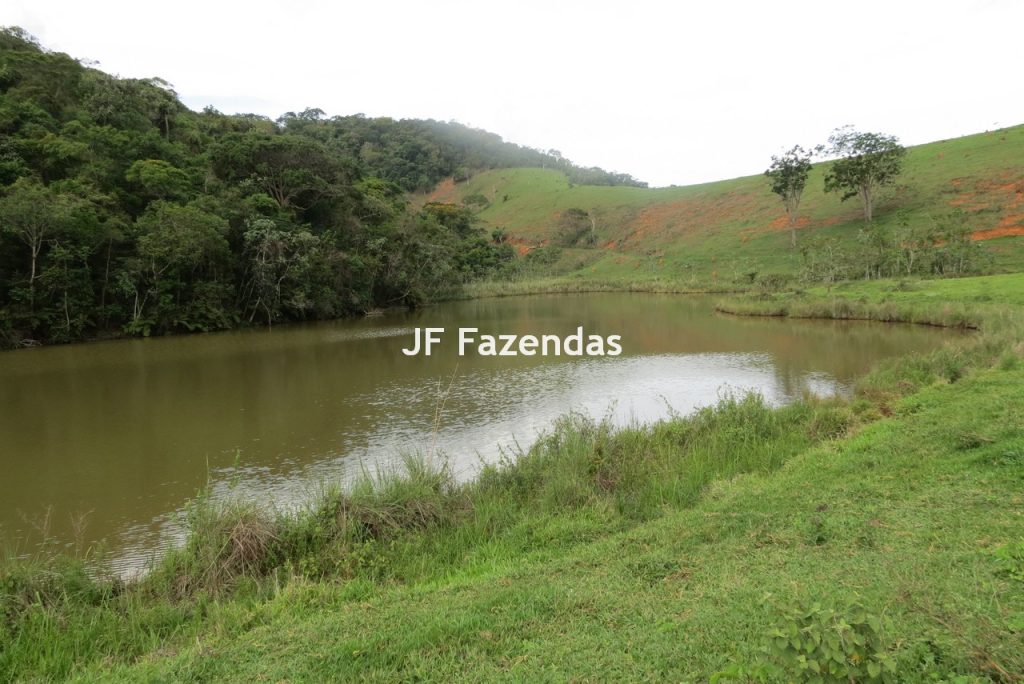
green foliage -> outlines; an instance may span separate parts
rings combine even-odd
[[[145,193],[155,199],[176,199],[184,197],[188,194],[190,187],[190,180],[187,174],[164,160],[137,160],[131,164],[126,173],[126,180],[141,187]]]
[[[0,255],[4,242],[8,244],[7,255],[12,267],[6,283],[0,284],[0,308],[9,307],[12,311],[12,326],[16,331],[21,324],[44,332],[54,340],[65,341],[77,338],[87,326],[92,307],[92,283],[89,272],[89,257],[95,247],[95,216],[88,202],[73,194],[43,184],[31,177],[21,177],[14,182],[0,201]],[[16,337],[27,337],[19,331]],[[9,299],[4,301],[4,288]]]
[[[488,237],[478,220],[470,209],[451,204],[429,203],[423,207],[423,227],[431,247],[421,245],[424,255],[432,250],[433,246],[450,245],[452,258],[446,261],[433,258],[432,268],[435,274],[432,282],[424,282],[422,286],[430,290],[436,291],[453,283],[464,283],[480,279],[487,275],[500,272],[515,256],[512,246]]]
[[[223,329],[245,324],[329,318],[396,304],[414,305],[458,293],[463,284],[506,270],[515,255],[510,246],[491,242],[468,210],[408,207],[404,190],[425,190],[454,171],[520,164],[546,165],[553,157],[506,143],[494,135],[454,124],[355,117],[326,118],[319,109],[287,114],[276,122],[255,115],[224,115],[209,107],[198,115],[181,104],[170,85],[158,79],[121,79],[84,66],[66,55],[47,51],[21,29],[3,29],[0,35],[0,309],[4,314],[0,340],[2,346],[72,341],[107,334],[143,335]],[[478,209],[488,203],[481,196],[469,203]]]
[[[480,193],[474,193],[463,198],[462,202],[465,206],[479,209],[486,208],[490,203],[486,196]]]
[[[929,259],[931,270],[936,275],[957,277],[982,272],[991,265],[993,255],[980,244],[972,240],[971,229],[967,224],[965,215],[962,209],[958,208],[952,212],[936,221],[933,246],[934,250]],[[908,268],[908,274],[913,269]]]
[[[896,662],[884,637],[885,624],[882,618],[867,611],[862,605],[855,603],[839,608],[825,606],[820,603],[780,605],[768,597],[768,604],[776,614],[776,623],[768,634],[768,652],[783,673],[805,682],[896,682]]]
[[[801,246],[801,252],[803,259],[802,279],[808,282],[816,282],[833,283],[845,279],[849,272],[849,264],[843,244],[837,238],[825,237],[815,237],[805,241]]]
[[[188,506],[186,514],[188,527],[192,531],[184,548],[170,556],[164,566],[157,570],[159,581],[167,581],[167,587],[174,597],[184,597],[201,591],[215,593],[226,591],[248,580],[264,576],[276,564],[279,545],[279,526],[270,514],[254,502],[239,500],[225,503],[213,501],[206,495],[201,495]]]
[[[562,248],[552,245],[547,245],[530,250],[525,256],[525,260],[528,265],[540,266],[540,267],[552,265],[560,259],[562,255]]]
[[[1024,583],[1024,540],[1015,543],[1005,544],[998,547],[992,552],[998,564],[1000,574],[1018,582]]]
[[[276,121],[286,132],[313,138],[345,157],[357,160],[366,173],[385,179],[410,192],[427,192],[444,178],[453,177],[458,183],[468,179],[472,172],[497,168],[521,167],[555,168],[574,182],[608,186],[614,185],[647,186],[627,174],[613,173],[597,168],[580,168],[562,156],[506,142],[498,135],[453,122],[408,119],[368,118],[360,114],[326,119],[319,110],[307,110],[298,114],[289,112]]]
[[[772,156],[772,162],[770,166],[765,172],[770,184],[772,192],[781,198],[785,207],[791,232],[791,245],[796,247],[796,238],[795,225],[800,202],[812,164],[813,151],[804,150],[800,145],[796,145],[780,156]]]
[[[289,229],[287,225],[281,227],[272,219],[260,218],[249,221],[243,239],[248,271],[245,283],[245,299],[251,303],[250,321],[260,313],[269,325],[283,317],[298,319],[304,318],[315,297],[317,266],[323,262],[323,246],[321,240],[303,227]]]
[[[801,249],[804,266],[801,276],[807,282],[833,283],[842,280],[871,279],[912,276],[960,277],[984,272],[992,263],[992,255],[982,244],[971,239],[971,230],[966,224],[962,210],[957,209],[947,215],[921,223],[912,223],[906,212],[900,214],[895,225],[871,223],[858,230],[856,242],[851,246],[834,237],[815,237],[806,241]]]
[[[138,256],[124,260],[118,275],[121,292],[132,297],[132,316],[125,326],[127,331],[143,334],[201,330],[206,331],[229,327],[232,319],[231,304],[233,289],[226,272],[230,254],[226,237],[229,227],[228,222],[194,204],[183,206],[162,201],[151,203],[145,213],[137,219],[132,231]]]
[[[825,192],[840,192],[842,201],[858,196],[862,204],[864,219],[868,224],[872,221],[874,204],[878,190],[893,183],[902,170],[906,150],[898,142],[896,137],[878,133],[863,133],[847,127],[835,130],[829,138],[830,154],[839,157],[832,164],[825,176]]]
[[[555,237],[555,243],[562,247],[572,247],[582,244],[590,247],[596,242],[595,225],[593,218],[587,211],[579,208],[569,208],[561,213],[558,223],[558,227]]]
[[[606,186],[647,187],[647,183],[640,181],[625,173],[609,172],[597,167],[584,168],[575,166],[563,159],[557,166],[565,173],[570,184],[581,185]]]

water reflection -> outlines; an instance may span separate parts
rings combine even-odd
[[[8,540],[32,532],[24,520],[53,509],[51,533],[60,541],[72,539],[71,515],[91,511],[85,541],[107,538],[114,553],[134,562],[174,534],[173,515],[204,484],[222,493],[230,482],[247,495],[284,504],[304,499],[313,481],[349,478],[361,465],[385,463],[404,452],[431,447],[446,454],[456,472],[465,478],[511,443],[527,444],[556,417],[572,410],[624,422],[650,420],[715,402],[725,388],[760,391],[768,400],[779,403],[808,391],[823,394],[846,391],[849,382],[878,359],[936,346],[953,333],[898,325],[737,318],[715,315],[706,298],[619,294],[595,294],[496,299],[457,303],[372,319],[202,336],[116,342],[0,353],[0,526]],[[587,333],[621,335],[624,353],[617,358],[457,357],[457,327],[466,326],[488,333],[569,335],[581,324]],[[407,358],[399,350],[411,344],[413,327],[446,327],[445,341],[432,357]],[[434,427],[439,394],[452,382],[436,436]]]

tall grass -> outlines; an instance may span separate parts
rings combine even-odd
[[[720,300],[716,305],[716,311],[733,315],[875,321],[886,322],[902,322],[943,327],[969,329],[979,329],[985,320],[991,320],[998,307],[982,307],[962,302],[868,301],[856,300],[844,297],[811,297],[789,294],[785,295],[764,295]]]
[[[399,469],[367,473],[347,490],[327,486],[317,498],[299,511],[273,511],[244,500],[221,501],[202,495],[189,507],[187,543],[165,555],[145,577],[130,583],[88,572],[84,563],[59,556],[33,562],[9,558],[0,565],[0,679],[66,677],[74,668],[97,659],[128,660],[160,646],[172,634],[189,633],[222,599],[260,600],[295,578],[403,582],[442,576],[481,554],[513,560],[521,553],[575,544],[591,535],[634,524],[669,509],[693,504],[710,482],[745,472],[768,471],[816,441],[841,433],[852,419],[848,409],[837,401],[806,401],[775,409],[757,395],[730,397],[691,416],[653,425],[616,430],[608,423],[573,414],[564,418],[527,450],[485,468],[477,480],[460,484],[437,459],[407,458]]]
[[[84,560],[51,554],[30,559],[8,557],[0,560],[0,681],[63,678],[90,664],[128,662],[189,637],[214,618],[225,629],[246,630],[254,606],[292,582],[312,580],[344,583],[345,591],[370,591],[383,584],[438,580],[469,568],[516,563],[526,555],[549,554],[697,503],[711,484],[743,474],[770,472],[813,444],[840,436],[894,410],[897,398],[934,383],[955,383],[977,368],[1019,364],[1024,353],[1019,315],[995,309],[979,322],[983,332],[938,350],[884,364],[860,380],[853,401],[806,399],[772,408],[758,395],[730,396],[689,416],[619,429],[606,422],[571,413],[529,447],[485,468],[474,481],[458,483],[441,459],[410,456],[397,469],[369,472],[347,489],[328,485],[300,510],[276,511],[245,500],[218,500],[202,495],[188,509],[189,533],[185,545],[166,554],[144,578],[127,583],[94,571]],[[959,314],[930,320],[957,321]]]
[[[675,279],[655,278],[638,280],[617,278],[610,279],[586,278],[575,276],[536,278],[521,280],[487,280],[466,284],[461,294],[461,298],[471,299],[538,294],[555,294],[601,292],[637,292],[671,294],[697,294],[739,292],[746,289],[740,285],[732,285],[694,279]]]

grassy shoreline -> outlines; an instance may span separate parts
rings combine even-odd
[[[605,292],[627,292],[669,294],[719,294],[744,292],[746,288],[707,284],[695,281],[648,279],[648,280],[579,278],[570,276],[558,276],[512,281],[485,281],[467,284],[458,299],[471,299],[542,294],[559,294]]]
[[[1019,327],[1024,309],[1024,274],[1002,274],[953,279],[919,280],[885,280],[843,283],[833,288],[816,287],[807,291],[751,294],[723,299],[716,303],[716,310],[722,313],[743,316],[810,318],[910,323],[930,326],[979,330],[992,334]]]
[[[787,296],[783,295],[740,298],[719,301],[715,307],[716,311],[737,316],[782,317],[814,319],[853,320],[907,323],[937,327],[979,330],[987,315],[965,304],[951,303],[923,306],[919,304],[890,302],[878,303],[856,301],[841,297],[822,298]]]
[[[0,566],[0,678],[109,680],[286,678],[451,679],[650,677],[700,681],[731,667],[752,681],[768,658],[759,645],[779,616],[758,603],[765,591],[803,602],[857,599],[870,612],[891,621],[882,649],[895,660],[901,681],[1017,681],[1023,672],[1024,596],[993,551],[1024,539],[1019,488],[1024,468],[1024,347],[1019,307],[988,302],[980,310],[968,299],[947,310],[929,301],[926,283],[895,305],[881,289],[877,297],[778,295],[723,303],[737,312],[847,316],[852,312],[887,321],[976,323],[981,332],[935,352],[885,364],[860,380],[852,402],[806,400],[775,409],[752,397],[734,397],[692,416],[619,431],[572,415],[513,462],[486,470],[479,480],[461,486],[433,464],[410,460],[404,474],[389,474],[344,493],[331,489],[296,515],[274,515],[244,502],[196,502],[188,544],[163,560],[145,580],[131,584],[89,576],[80,560],[58,557]],[[948,500],[965,501],[973,516],[964,520],[955,507],[933,506]],[[943,592],[959,592],[958,606],[946,605]],[[616,661],[609,654],[636,654]]]

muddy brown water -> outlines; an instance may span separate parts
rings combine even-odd
[[[557,417],[573,410],[623,423],[650,421],[713,403],[725,392],[756,391],[779,404],[809,391],[823,395],[848,392],[852,380],[881,359],[936,348],[956,333],[910,325],[733,317],[714,313],[710,297],[604,293],[503,298],[452,303],[365,319],[194,336],[105,342],[0,353],[0,541],[9,550],[29,552],[44,535],[55,545],[102,544],[117,570],[138,568],[162,548],[180,538],[182,507],[205,486],[216,496],[241,495],[281,506],[296,505],[324,481],[345,481],[361,471],[392,466],[404,453],[431,452],[446,460],[459,477],[470,478],[481,465],[528,444]],[[618,358],[457,356],[457,328],[474,326],[484,333],[569,335],[581,325],[587,334],[622,336]],[[401,349],[411,347],[415,327],[445,327],[441,344],[430,357],[402,355]]]

